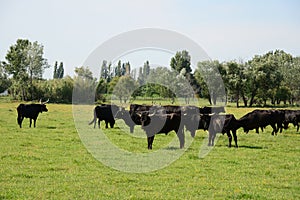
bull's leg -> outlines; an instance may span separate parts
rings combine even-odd
[[[297,122],[297,133],[299,130],[299,124]]]
[[[212,145],[210,146],[214,146],[214,142],[216,135],[215,131],[212,136]]]
[[[214,146],[214,141],[216,134],[215,132],[211,131],[209,131],[209,139],[208,146]]]
[[[232,130],[232,134],[234,138],[235,143],[235,147],[238,148],[237,138],[236,131],[237,130]]]
[[[191,133],[191,137],[193,137],[194,139],[196,130],[191,130],[190,133]]]
[[[212,146],[212,133],[211,132],[207,133],[209,134],[208,138],[209,142],[208,140],[208,146]]]
[[[114,119],[113,121],[110,122],[110,127],[113,128],[115,123]]]
[[[25,117],[20,116],[19,115],[17,120],[18,120],[19,127],[22,128],[22,122],[24,118]]]
[[[277,129],[275,124],[272,124],[271,126],[273,129],[271,134],[273,135],[276,134],[277,136]]]
[[[256,133],[259,134],[259,127],[256,128]]]
[[[283,125],[283,121],[282,123],[278,122],[280,123],[277,123],[277,132],[276,132],[277,134],[279,130],[280,133],[282,133]]]
[[[130,128],[130,133],[133,133],[134,129],[134,125],[131,125]]]
[[[33,119],[34,123],[34,129],[36,126],[36,119]]]
[[[231,136],[230,131],[227,131],[226,133],[228,137],[228,141],[229,141],[228,147],[231,147],[232,139],[232,134]]]
[[[177,136],[179,140],[180,144],[180,148],[184,148],[185,140],[184,133],[183,129],[179,129],[177,132]]]
[[[148,149],[151,150],[152,149],[152,145],[154,140],[154,134],[153,136],[147,137],[148,143]]]
[[[100,130],[100,119],[98,119],[98,127]],[[94,127],[95,129],[95,124]],[[95,123],[96,123],[96,122],[95,121]]]
[[[30,117],[30,123],[29,127],[31,127],[32,123],[32,119]]]
[[[105,120],[105,125],[106,123],[105,128],[108,128],[108,121]]]

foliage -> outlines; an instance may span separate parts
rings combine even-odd
[[[7,74],[4,71],[4,69],[1,62],[0,65],[0,93],[4,92],[5,91],[10,87],[11,83],[11,82],[8,78]]]
[[[117,79],[113,79],[113,80],[117,80],[116,84],[109,90],[112,90],[112,92],[120,101],[121,104],[123,99],[125,104],[130,97],[134,91],[136,87],[136,83],[135,80],[128,75],[127,76],[123,76]]]
[[[49,66],[46,59],[43,56],[43,46],[37,42],[33,42],[33,43],[28,40],[24,39],[18,39],[15,45],[11,45],[5,57],[6,61],[7,62],[3,62],[4,70],[10,75],[12,75],[12,86],[10,89],[13,98],[19,98],[22,100],[26,100],[33,99],[33,79],[41,79],[44,71],[44,69],[48,68]]]
[[[191,64],[191,58],[188,52],[189,51],[184,50],[182,51],[176,52],[175,56],[171,58],[170,64],[171,68],[180,73],[182,69],[185,69],[186,71],[186,73],[191,73],[192,70],[190,66]]]
[[[206,61],[198,62],[196,71],[195,72],[195,77],[203,88],[203,91],[205,95],[209,96],[209,102],[214,105],[216,105],[218,99],[222,101],[224,101],[226,97],[224,96],[225,94],[225,87],[223,83],[223,79],[224,79],[226,83],[225,76],[226,71],[223,68],[222,64],[221,64],[216,60],[214,61]]]
[[[58,62],[56,61],[54,66],[53,79],[59,79],[63,78],[64,74],[63,62],[60,62],[59,68],[58,66],[57,68]]]
[[[73,103],[84,103],[82,104],[89,103],[93,103],[95,100],[95,92],[97,85],[96,78],[93,78],[93,74],[89,69],[88,67],[81,66],[83,67],[76,67],[75,70],[76,76],[75,74],[74,80],[74,84],[73,93],[76,95],[73,95]]]

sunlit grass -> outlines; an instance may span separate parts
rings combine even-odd
[[[23,129],[18,128],[16,119],[17,115],[16,110],[18,103],[8,103],[2,102],[0,108],[0,199],[300,199],[300,183],[299,179],[300,169],[299,159],[300,155],[300,135],[293,126],[277,136],[271,136],[271,128],[267,128],[264,133],[256,134],[254,130],[246,134],[240,128],[238,132],[239,148],[227,148],[227,136],[221,135],[215,146],[207,156],[202,159],[198,158],[200,147],[208,134],[203,131],[197,131],[196,136],[191,145],[180,158],[165,168],[157,171],[146,173],[126,173],[118,171],[104,165],[93,157],[84,146],[75,128],[72,111],[72,105],[66,105],[48,104],[49,112],[40,114],[37,123],[37,128],[30,128],[28,119],[23,120]],[[147,141],[140,127],[136,126],[137,132],[135,136],[125,132],[117,127],[103,131],[112,142],[121,148],[129,151],[147,153]],[[153,145],[154,151],[167,145],[174,137],[177,141],[176,145],[180,146],[174,131],[167,136],[163,134],[156,136]],[[255,108],[243,108],[227,107],[226,111],[233,114],[238,118]],[[100,131],[86,124],[93,118],[92,105],[87,110],[91,111],[82,117],[87,130]],[[186,137],[190,137],[190,133],[186,132]],[[104,126],[102,122],[102,131]]]

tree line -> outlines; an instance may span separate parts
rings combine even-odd
[[[75,77],[65,76],[63,62],[54,62],[53,79],[47,80],[42,78],[45,69],[51,67],[43,56],[43,45],[24,39],[18,39],[16,43],[9,47],[4,61],[0,61],[0,93],[6,90],[13,99],[28,101],[49,98],[52,102],[63,103],[72,103],[72,90],[79,90],[82,94],[77,101],[82,102],[86,100],[104,101],[111,95],[126,103],[129,99],[134,99],[138,97],[167,98],[172,102],[178,97],[184,98],[187,104],[193,95],[208,99],[210,104],[215,104],[218,100],[236,102],[236,107],[260,105],[265,106],[269,103],[273,105],[286,104],[292,105],[300,100],[300,57],[295,57],[281,50],[270,51],[262,55],[255,55],[250,61],[235,61],[221,62],[217,60],[199,61],[195,70],[191,69],[191,57],[187,50],[179,51],[170,59],[170,69],[163,67],[151,67],[150,62],[146,60],[142,67],[132,69],[129,62],[122,63],[121,59],[115,65],[105,60],[101,63],[99,79],[94,77],[90,69],[86,66],[75,67]],[[222,80],[224,86],[220,84],[218,80]],[[221,90],[225,90],[225,97],[223,94]]]

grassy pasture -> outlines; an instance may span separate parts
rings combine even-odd
[[[202,159],[198,158],[199,148],[208,134],[203,131],[198,131],[191,145],[181,157],[165,168],[157,171],[146,173],[127,173],[115,170],[104,165],[93,157],[84,146],[75,128],[72,111],[72,105],[48,104],[49,112],[40,114],[37,123],[37,128],[29,128],[29,119],[24,119],[22,130],[18,127],[16,119],[16,108],[18,103],[1,102],[0,110],[0,199],[154,199],[300,199],[300,145],[300,135],[293,126],[277,136],[271,136],[271,128],[267,128],[265,132],[258,134],[251,130],[249,134],[243,133],[242,129],[238,130],[239,149],[227,148],[227,136],[220,135],[219,139],[210,153]],[[134,137],[123,133],[116,127],[105,131],[106,136],[116,145],[129,151],[148,153],[146,139],[142,137]],[[168,144],[177,135],[173,132],[168,135],[156,135],[153,145],[154,151]],[[255,108],[239,108],[227,107],[227,113],[233,113],[238,118]],[[91,110],[86,123],[92,119],[92,105]],[[87,125],[85,129],[95,131],[92,126]],[[136,127],[136,134],[142,134],[140,128]],[[187,131],[185,137],[191,137]],[[104,128],[104,122],[100,125]],[[179,146],[178,140],[175,145]]]

